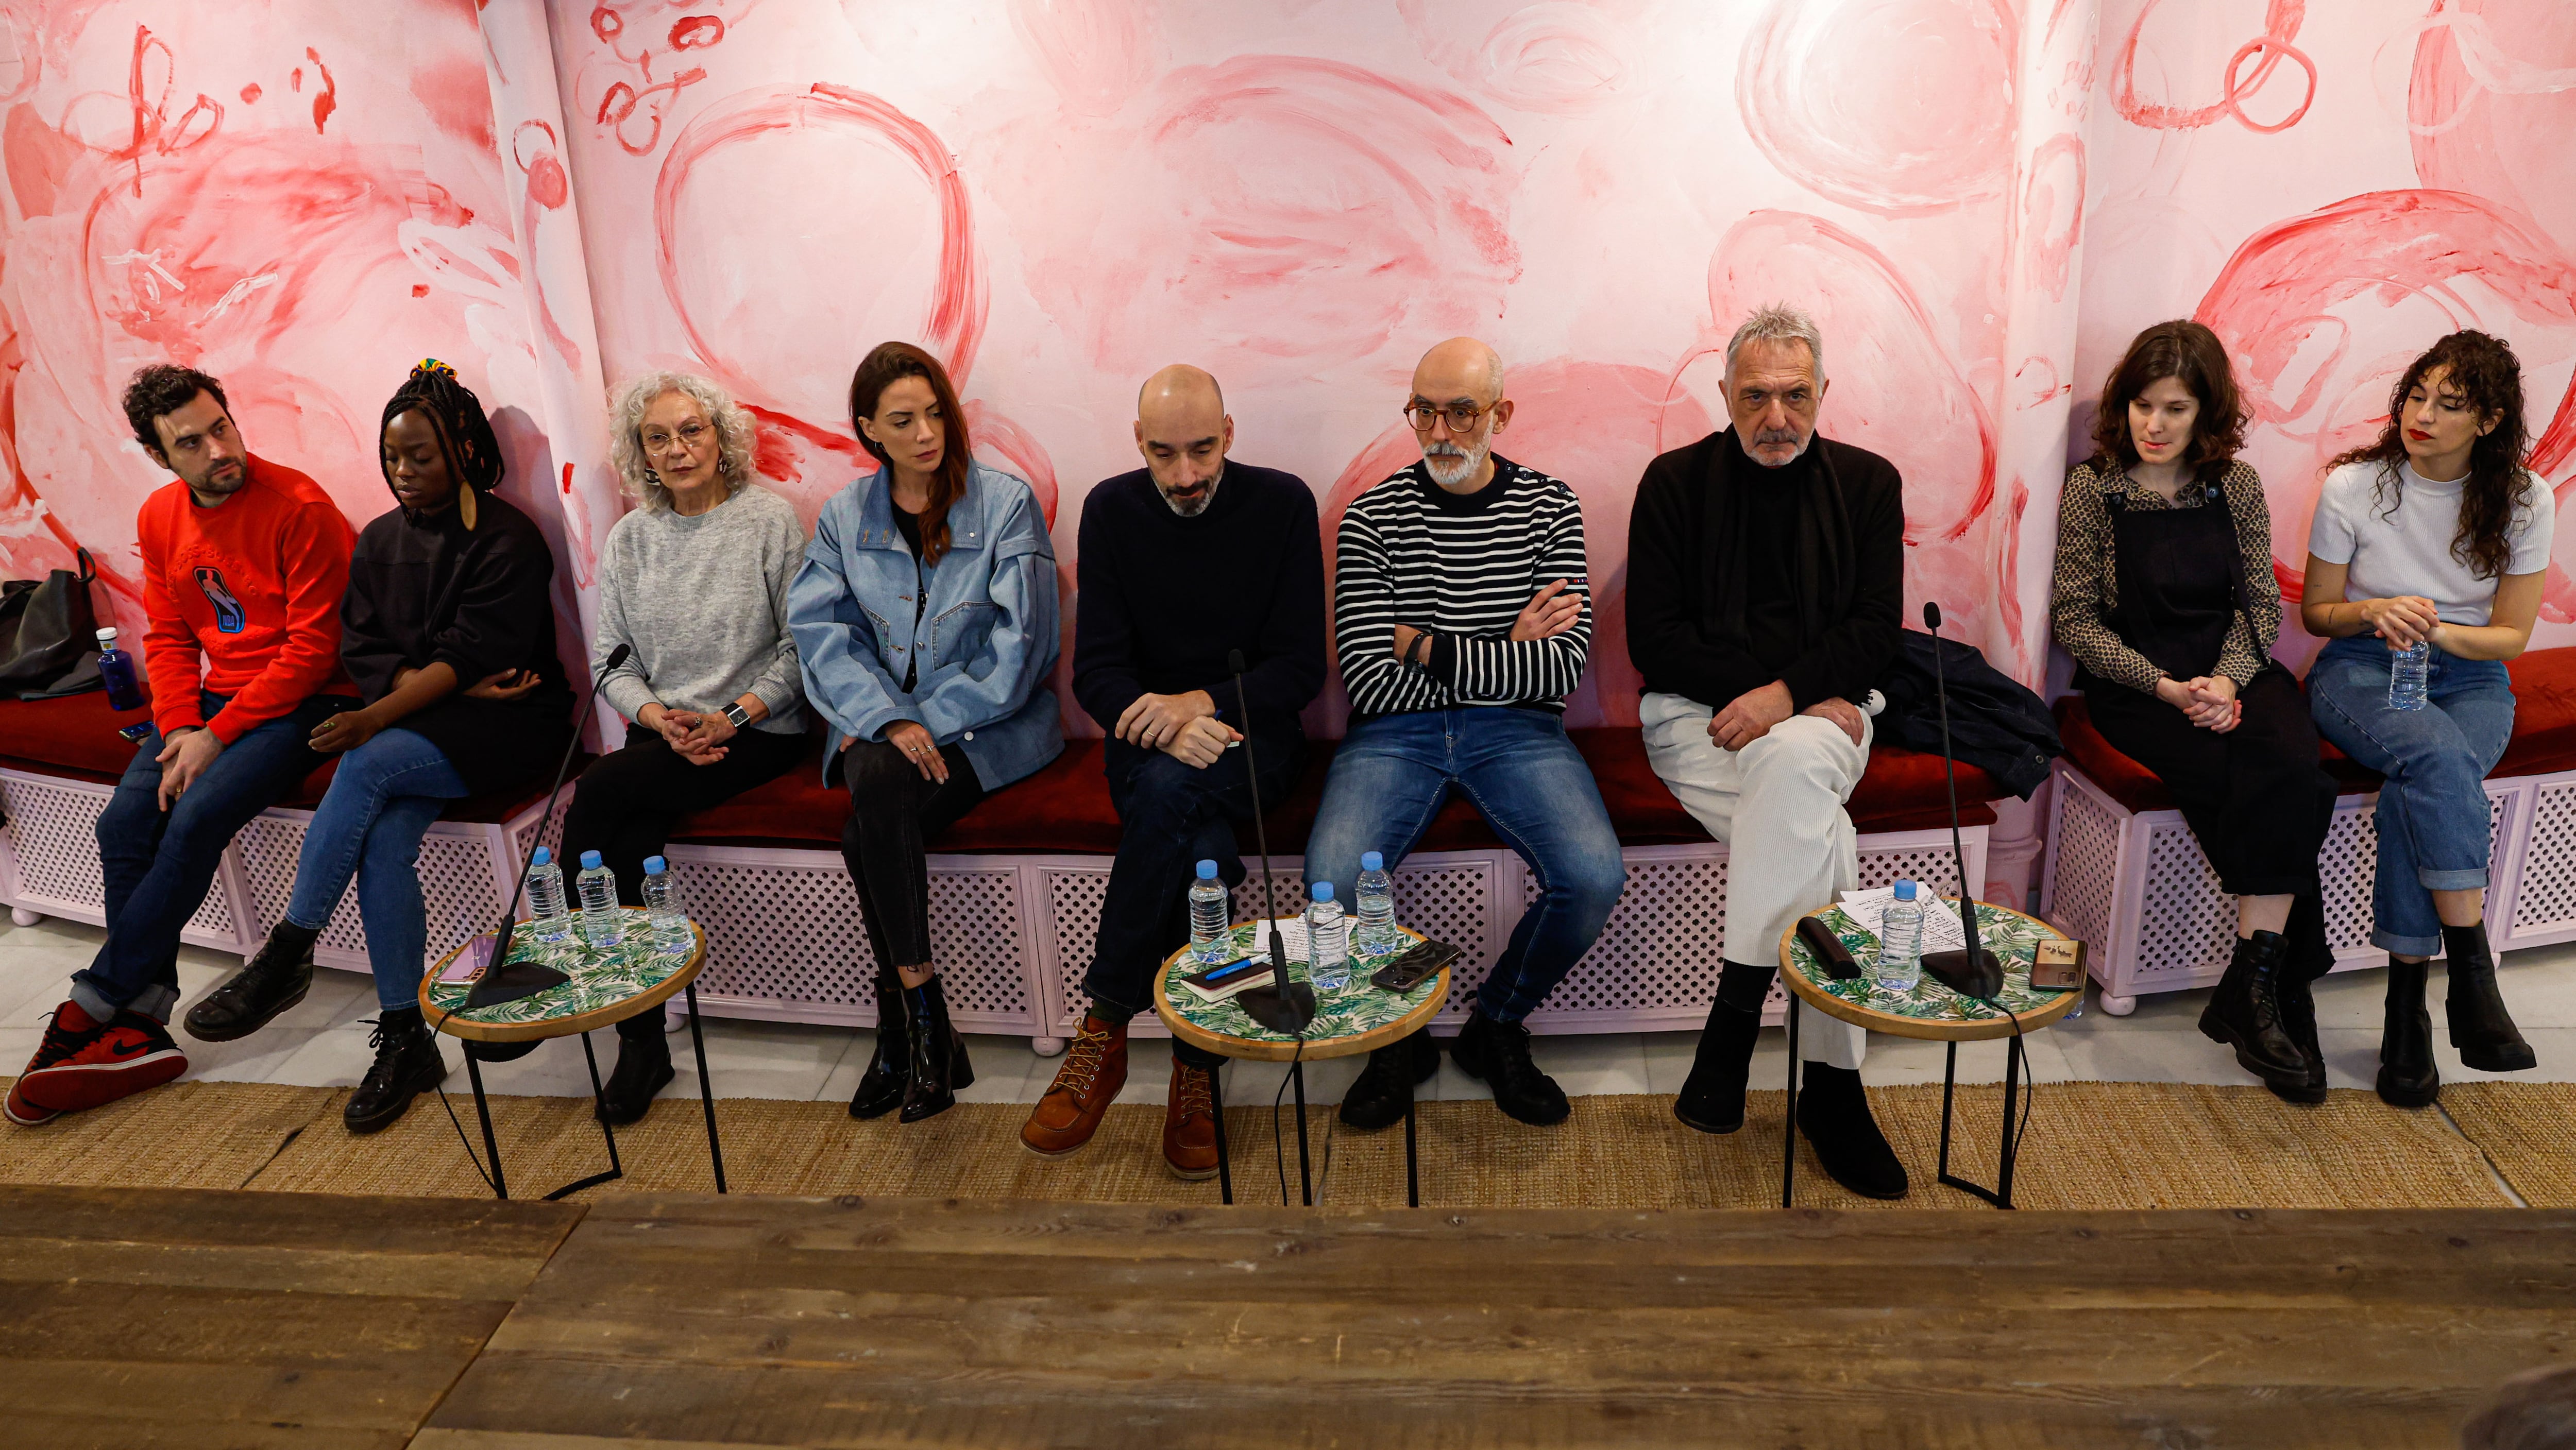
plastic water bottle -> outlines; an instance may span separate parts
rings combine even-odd
[[[649,917],[655,948],[660,951],[686,953],[694,943],[694,933],[683,902],[676,874],[671,871],[664,857],[658,855],[645,858],[641,894]]]
[[[615,874],[604,866],[599,851],[583,851],[575,883],[580,905],[582,938],[591,946],[604,949],[618,946],[622,936],[622,910],[618,904]]]
[[[2393,710],[2410,711],[2423,709],[2428,701],[2430,645],[2424,641],[2409,647],[2392,651],[2388,703]]]
[[[1232,958],[1231,898],[1219,879],[1218,864],[1213,860],[1201,860],[1195,864],[1196,878],[1188,890],[1191,943],[1194,955],[1201,962],[1213,965]]]
[[[1369,851],[1361,857],[1361,871],[1355,882],[1355,939],[1357,948],[1364,952],[1383,952],[1397,940],[1392,899],[1392,882],[1380,852]]]
[[[1307,912],[1307,935],[1309,976],[1314,989],[1319,993],[1341,990],[1349,984],[1351,975],[1344,913],[1330,882],[1316,882],[1312,888],[1312,903]]]
[[[139,684],[134,657],[117,647],[118,632],[113,626],[98,629],[96,635],[101,651],[98,666],[111,710],[123,712],[141,708],[146,702]]]
[[[1882,916],[1879,952],[1872,969],[1873,982],[1881,992],[1898,997],[1914,992],[1922,975],[1920,956],[1924,913],[1916,882],[1902,879],[1893,885],[1893,898]]]
[[[526,886],[534,938],[546,942],[563,942],[571,937],[573,929],[563,876],[549,849],[541,846],[534,851]]]

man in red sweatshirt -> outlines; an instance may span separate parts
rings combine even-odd
[[[217,379],[191,369],[157,364],[135,374],[122,402],[143,449],[180,478],[149,497],[138,516],[154,726],[97,823],[109,937],[90,966],[76,975],[35,1056],[5,1099],[5,1116],[24,1126],[130,1095],[182,1075],[187,1063],[165,1026],[179,996],[175,962],[182,928],[202,903],[227,844],[242,825],[289,794],[324,759],[307,743],[317,724],[358,702],[340,663],[340,615],[354,535],[337,508],[310,478],[248,454]]]

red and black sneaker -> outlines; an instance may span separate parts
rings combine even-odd
[[[187,1060],[161,1023],[140,1014],[123,1011],[105,1025],[94,1022],[76,1003],[67,1002],[57,1009],[39,1050],[10,1092],[7,1115],[18,1122],[41,1122],[55,1114],[97,1107],[173,1080],[186,1072]],[[22,1105],[43,1115],[21,1116]]]

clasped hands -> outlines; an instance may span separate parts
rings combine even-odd
[[[1777,680],[1741,695],[1713,715],[1707,728],[1713,742],[1728,751],[1740,750],[1766,735],[1771,729],[1795,715],[1826,719],[1843,730],[1857,747],[1862,741],[1864,712],[1847,700],[1837,696],[1821,700],[1803,710],[1794,710],[1794,699],[1785,683]]]
[[[2442,625],[2437,608],[2430,599],[2420,596],[2388,596],[2357,601],[2357,606],[2366,625],[2386,641],[2391,650],[2409,648],[2420,643],[2435,643]]]
[[[378,701],[377,705],[337,713],[316,726],[307,740],[310,748],[319,753],[336,754],[354,750],[397,721],[399,716],[388,718],[377,709],[386,701]],[[513,669],[495,672],[456,692],[467,698],[505,701],[519,699],[537,688],[542,681],[536,670]],[[410,667],[397,672],[386,700],[393,700],[420,671]],[[428,701],[409,708],[422,708]]]
[[[2230,677],[2215,675],[2180,681],[2169,678],[2159,679],[2154,691],[2159,699],[2183,712],[2194,726],[2222,734],[2233,730],[2241,723],[2242,707],[2237,698],[2237,686]]]
[[[712,765],[729,754],[726,744],[737,731],[732,722],[719,713],[674,710],[656,703],[648,703],[638,712],[637,721],[661,735],[677,755],[695,765]]]
[[[1140,748],[1158,750],[1197,769],[1205,769],[1222,756],[1225,750],[1245,737],[1215,717],[1216,706],[1210,693],[1203,689],[1171,694],[1142,693],[1121,713],[1113,732],[1116,737]]]

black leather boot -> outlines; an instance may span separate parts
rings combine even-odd
[[[1723,961],[1720,982],[1695,1052],[1693,1067],[1674,1103],[1674,1115],[1682,1124],[1703,1132],[1723,1134],[1739,1131],[1743,1122],[1750,1061],[1760,1033],[1762,1006],[1777,975],[1777,968]]]
[[[906,993],[893,970],[880,966],[876,979],[876,998],[880,1017],[873,1052],[847,1110],[854,1119],[870,1120],[902,1107],[910,1064]]]
[[[1344,1094],[1338,1112],[1341,1122],[1358,1130],[1380,1130],[1403,1120],[1408,1105],[1416,1100],[1415,1088],[1437,1075],[1441,1049],[1425,1027],[1396,1042],[1373,1050],[1363,1070]]]
[[[1797,1102],[1797,1123],[1827,1174],[1848,1190],[1870,1199],[1889,1200],[1904,1198],[1910,1187],[1907,1173],[1875,1121],[1858,1072],[1811,1061],[1803,1064],[1802,1089]]]
[[[242,970],[193,1006],[183,1020],[189,1035],[206,1042],[231,1041],[250,1035],[302,1001],[309,989],[313,969],[312,952],[319,933],[281,921]]]
[[[434,1036],[425,1025],[419,1008],[382,1011],[370,1039],[377,1056],[360,1084],[344,1105],[344,1126],[354,1134],[372,1134],[400,1119],[417,1095],[438,1090],[448,1071]]]
[[[2375,1085],[2379,1096],[2392,1106],[2412,1109],[2431,1105],[2438,1097],[2440,1080],[2431,1049],[2431,1026],[2425,999],[2429,963],[2390,961],[2380,1066]]]
[[[663,1012],[657,1008],[620,1021],[616,1026],[620,1047],[617,1061],[595,1109],[596,1116],[612,1125],[628,1125],[644,1118],[657,1094],[676,1078],[670,1054]]]
[[[2443,927],[2448,980],[2446,1015],[2451,1041],[2468,1067],[2487,1072],[2524,1071],[2537,1066],[2534,1050],[2520,1034],[2501,1000],[2493,958],[2482,923],[2463,928]]]
[[[2311,982],[2294,975],[2280,982],[2279,1005],[2283,1031],[2301,1054],[2306,1074],[2296,1083],[2285,1079],[2265,1079],[2266,1086],[2284,1101],[2301,1104],[2323,1103],[2327,1095],[2327,1078],[2320,1047]]]
[[[940,980],[934,976],[921,987],[906,991],[904,997],[912,1009],[907,1040],[910,1066],[898,1121],[915,1123],[955,1106],[955,1092],[973,1083],[973,1072],[962,1036],[950,1023]]]
[[[2268,1083],[2303,1084],[2308,1074],[2302,1053],[2282,1029],[2278,993],[2286,956],[2286,943],[2280,934],[2258,930],[2250,937],[2237,937],[2231,963],[2200,1018],[2199,1028],[2210,1040],[2233,1045],[2239,1064]]]
[[[1498,1023],[1476,1008],[1451,1046],[1452,1056],[1462,1071],[1489,1084],[1496,1105],[1505,1115],[1526,1124],[1548,1126],[1563,1122],[1570,1115],[1570,1105],[1558,1084],[1536,1066],[1530,1050],[1531,1033],[1522,1023]]]

